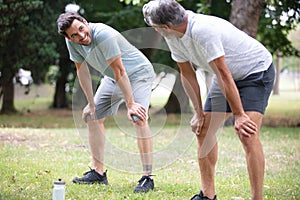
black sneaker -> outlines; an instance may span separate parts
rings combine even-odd
[[[139,182],[137,186],[135,187],[133,191],[136,193],[146,193],[150,190],[153,190],[154,186],[154,180],[150,178],[151,175],[147,176],[142,176],[142,178],[137,182]]]
[[[193,200],[217,200],[217,196],[215,195],[213,199],[211,199],[206,196],[205,197],[202,191],[200,191],[200,193],[196,195],[195,195],[190,199]]]
[[[93,169],[92,169],[89,171],[84,173],[84,176],[81,178],[75,177],[72,181],[73,183],[86,184],[92,184],[96,183],[108,185],[108,181],[107,179],[106,172],[103,173],[103,175],[101,175]]]

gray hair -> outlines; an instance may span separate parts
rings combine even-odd
[[[186,15],[186,10],[175,0],[152,0],[143,6],[143,13],[145,22],[150,26],[157,25],[167,25],[171,27],[180,25],[181,24],[185,21],[187,14]]]

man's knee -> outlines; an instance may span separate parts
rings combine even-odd
[[[239,138],[241,142],[246,153],[249,152],[253,151],[254,149],[254,152],[257,148],[257,144],[258,145],[262,144],[260,143],[259,134],[255,134],[255,135],[250,136],[252,137],[247,137],[243,135],[239,135]]]
[[[198,140],[203,140],[207,137],[215,137],[216,134],[218,130],[223,124],[226,119],[227,119],[229,115],[226,113],[216,113],[206,112],[204,116],[204,122],[201,131],[199,135],[197,135]]]

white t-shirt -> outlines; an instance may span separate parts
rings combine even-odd
[[[114,79],[113,71],[106,61],[118,55],[121,55],[122,62],[128,76],[130,80],[154,78],[154,71],[152,66],[149,60],[135,47],[128,42],[119,32],[107,25],[100,23],[88,23],[91,29],[92,35],[92,41],[90,45],[86,46],[75,43],[66,39],[67,48],[68,48],[71,60],[75,62],[81,63],[85,61],[104,75]]]
[[[237,28],[227,21],[217,17],[200,14],[196,14],[190,11],[187,11],[188,15],[188,23],[186,31],[183,37],[179,38],[173,37],[165,37],[167,43],[171,52],[172,59],[177,62],[184,62],[189,61],[198,67],[208,71],[213,72],[208,63],[221,56],[225,56],[226,63],[232,75],[234,80],[240,80],[253,73],[259,72],[267,70],[272,62],[272,57],[268,50],[260,43],[256,40]]]

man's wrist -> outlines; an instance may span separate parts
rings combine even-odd
[[[88,99],[87,97],[87,100],[90,105],[93,104],[94,104],[94,98],[93,97],[89,97]]]
[[[236,111],[238,112],[233,112],[233,115],[236,116],[242,116],[246,113],[243,111]]]
[[[94,106],[95,108],[95,104],[94,101],[92,101],[88,103],[89,108],[92,109]]]
[[[198,107],[199,108],[195,108],[195,113],[199,116],[197,117],[201,117],[204,116],[204,112],[202,108]]]
[[[126,106],[129,107],[134,104],[134,101],[126,101]]]

